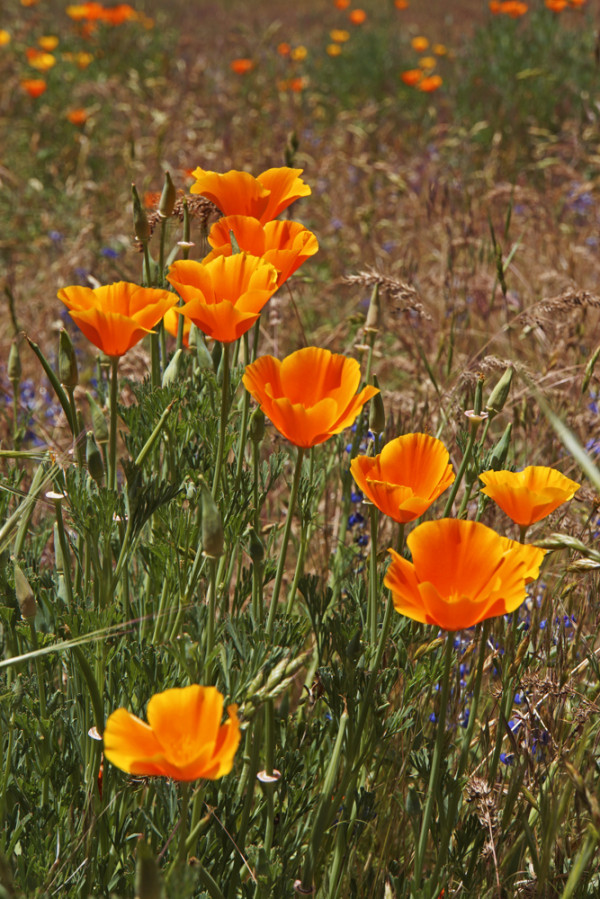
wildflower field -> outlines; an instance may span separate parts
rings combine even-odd
[[[0,388],[0,899],[14,897],[417,899],[600,896],[600,474],[599,47],[593,0],[353,0],[89,3],[7,0],[0,22]]]

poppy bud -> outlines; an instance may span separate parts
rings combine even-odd
[[[58,368],[59,380],[62,385],[73,390],[78,384],[78,371],[75,351],[70,337],[68,333],[65,329],[61,329],[59,337]]]
[[[88,391],[86,394],[90,408],[92,423],[96,440],[100,444],[107,443],[109,438],[108,428],[105,417],[100,406]]]
[[[148,218],[139,198],[135,184],[132,184],[133,216],[134,230],[136,238],[143,243],[147,242],[150,237],[150,228]]]
[[[203,551],[205,555],[213,558],[220,557],[223,553],[224,538],[222,520],[220,512],[216,504],[211,492],[205,482],[201,481],[202,497],[202,505],[201,526]]]
[[[14,340],[10,349],[8,363],[8,376],[13,385],[18,384],[21,378],[22,370],[17,340]]]
[[[136,875],[135,876],[135,899],[162,899],[163,893],[162,884],[158,866],[151,849],[143,839],[140,839],[137,848]]]
[[[190,331],[189,341],[189,345],[196,347],[197,360],[200,370],[213,370],[213,358],[207,347],[202,333],[198,327],[192,323]]]
[[[509,393],[514,372],[514,368],[510,365],[503,374],[492,391],[485,407],[488,412],[492,415],[499,413],[503,408],[508,398]]]
[[[183,354],[183,351],[180,347],[175,353],[169,363],[163,374],[162,381],[162,386],[163,388],[176,385],[179,379]]]
[[[251,440],[255,446],[259,446],[264,437],[265,431],[265,416],[260,407],[257,407],[252,414],[249,425],[249,432]]]
[[[158,208],[159,215],[163,218],[169,217],[172,213],[175,205],[176,197],[176,189],[168,170],[165,174],[165,181],[161,195]]]
[[[369,417],[369,429],[375,434],[381,434],[385,429],[385,411],[383,401],[379,387],[377,376],[373,376],[373,384],[378,389],[378,393],[371,399]]]
[[[265,552],[265,548],[263,542],[256,532],[254,528],[250,528],[250,540],[249,553],[253,563],[255,564],[259,564],[264,560]]]
[[[28,621],[33,621],[37,613],[37,606],[32,587],[16,561],[14,563],[14,570],[15,592],[22,618]]]
[[[104,468],[102,455],[96,442],[93,431],[88,431],[86,437],[86,461],[89,473],[99,486],[102,484],[104,477]]]
[[[490,461],[490,470],[499,471],[504,468],[510,445],[512,430],[512,423],[509,423],[506,428],[500,440],[493,449]]]
[[[377,281],[373,288],[366,320],[364,328],[364,333],[375,333],[379,330],[381,309],[380,305],[379,284]]]

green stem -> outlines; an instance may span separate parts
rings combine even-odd
[[[477,430],[479,425],[479,421],[471,421],[470,432],[468,442],[457,474],[446,503],[442,517],[446,518],[450,513],[468,464],[470,460],[475,442]]]
[[[110,490],[116,490],[116,480],[117,432],[117,408],[118,386],[118,377],[117,373],[119,357],[110,357],[111,369],[110,400],[109,452],[109,469],[108,486]]]
[[[447,632],[446,638],[440,707],[434,751],[432,762],[426,803],[422,821],[419,839],[415,855],[415,864],[413,884],[413,890],[415,894],[421,889],[422,874],[433,808],[436,798],[441,802],[441,798],[439,794],[439,775],[445,737],[445,729],[446,715],[450,686],[450,672],[453,655],[453,648],[454,632]]]
[[[273,636],[274,623],[285,565],[287,550],[291,529],[292,520],[297,497],[303,460],[305,451],[303,447],[298,447],[296,466],[290,496],[280,553],[267,624],[267,637],[270,642]]]
[[[211,684],[213,673],[213,661],[212,656],[214,649],[215,623],[216,613],[217,577],[217,559],[210,556],[209,560],[210,576],[208,596],[208,613],[206,634],[204,681],[205,685]]]
[[[67,602],[69,610],[73,611],[73,591],[71,569],[70,555],[65,532],[61,508],[62,498],[54,500],[57,531],[59,539],[60,553],[62,557],[64,585],[66,594],[65,598]]]
[[[214,478],[212,488],[213,498],[217,499],[218,491],[220,484],[225,444],[225,438],[229,406],[229,344],[225,342],[222,346],[223,350],[221,362],[223,375],[222,380],[221,408],[218,443]]]
[[[377,638],[377,618],[378,590],[377,550],[378,528],[378,511],[376,505],[371,505],[370,510],[370,553],[368,607],[367,611],[369,639],[372,647],[375,646]]]

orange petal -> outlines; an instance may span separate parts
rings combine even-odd
[[[195,184],[189,189],[192,194],[201,194],[212,202],[226,215],[247,215],[260,219],[269,202],[270,190],[250,174],[245,172],[233,170],[223,174],[207,171],[197,168],[192,173],[196,180]]]
[[[105,757],[113,764],[126,772],[133,773],[133,768],[147,763],[155,766],[162,753],[161,747],[156,738],[151,728],[141,720],[128,712],[125,708],[120,708],[111,714],[107,720],[103,736]]]
[[[133,319],[113,313],[106,314],[97,309],[80,310],[71,310],[70,315],[85,336],[107,356],[122,356],[148,333],[152,333],[150,329],[139,326]]]
[[[298,198],[311,195],[311,188],[299,177],[302,173],[303,169],[294,169],[286,167],[268,169],[260,175],[258,179],[261,184],[270,191],[266,207],[258,218],[263,222],[267,222],[273,220],[285,209]]]

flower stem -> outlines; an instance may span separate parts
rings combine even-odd
[[[378,511],[376,505],[371,505],[370,510],[370,553],[368,605],[367,613],[369,638],[371,646],[374,647],[377,639],[377,625],[378,585],[377,556],[378,520]]]
[[[222,346],[223,350],[221,362],[223,375],[222,380],[221,409],[218,444],[214,477],[212,488],[212,493],[216,500],[220,483],[224,452],[226,427],[227,423],[229,400],[229,344],[225,342]]]
[[[297,497],[303,459],[305,451],[303,447],[298,447],[296,466],[290,496],[279,559],[273,591],[267,624],[267,637],[270,642],[272,640],[276,611],[282,582],[293,515]]]
[[[109,467],[108,486],[110,490],[116,490],[116,478],[117,412],[118,382],[117,370],[118,368],[119,357],[110,356],[111,368],[110,401],[109,453]]]
[[[450,681],[450,672],[453,653],[454,632],[447,632],[444,659],[444,667],[442,679],[442,687],[435,745],[431,768],[426,804],[421,825],[421,829],[415,856],[415,865],[413,883],[413,893],[417,893],[421,887],[422,874],[433,807],[437,796],[439,800],[439,777],[445,734],[446,713],[449,695]]]

